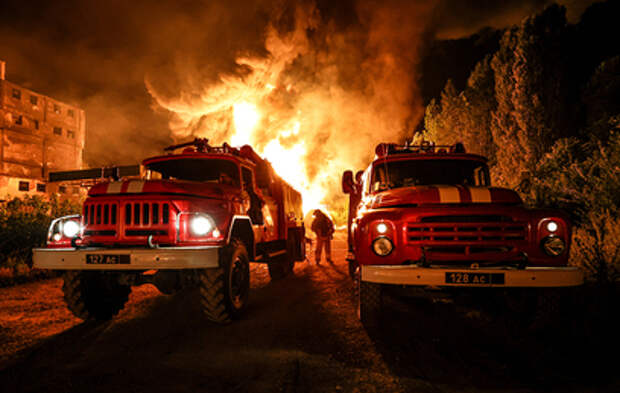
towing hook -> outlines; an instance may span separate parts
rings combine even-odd
[[[147,239],[147,243],[149,247],[149,248],[156,249],[154,248],[159,248],[159,245],[153,243],[153,235],[149,235]]]

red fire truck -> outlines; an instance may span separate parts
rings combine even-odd
[[[207,139],[197,139],[191,142],[165,148],[168,154],[145,159],[139,171],[132,172],[125,167],[55,173],[50,180],[73,180],[105,176],[110,178],[95,183],[90,189],[81,214],[54,219],[50,227],[46,248],[34,249],[34,267],[64,271],[64,296],[70,310],[79,318],[104,320],[112,317],[122,309],[133,285],[152,283],[162,292],[168,294],[189,287],[198,287],[203,311],[210,320],[219,323],[226,323],[240,316],[246,307],[250,284],[249,261],[266,262],[272,279],[279,279],[291,272],[295,262],[305,260],[303,215],[301,195],[276,175],[269,162],[260,158],[248,145],[238,149],[225,145],[218,147],[209,146]],[[181,154],[174,152],[183,147]]]
[[[376,147],[374,160],[364,172],[358,174],[361,181],[355,181],[351,170],[343,173],[342,186],[344,192],[350,194],[349,255],[350,271],[359,277],[359,316],[363,323],[373,325],[379,322],[384,291],[418,292],[426,288],[442,293],[460,293],[468,291],[486,291],[486,297],[493,297],[490,288],[535,294],[536,304],[544,304],[555,288],[580,286],[583,281],[582,272],[576,268],[567,266],[571,236],[571,223],[561,211],[542,209],[527,209],[517,193],[508,189],[491,187],[486,157],[465,153],[464,145],[440,146],[425,142],[420,145],[381,144]]]

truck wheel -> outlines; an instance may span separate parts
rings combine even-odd
[[[360,280],[359,281],[358,294],[358,316],[363,325],[368,329],[374,329],[379,326],[382,303],[382,288],[380,284],[367,282]]]
[[[207,319],[220,324],[225,324],[240,317],[247,305],[250,284],[249,260],[246,248],[241,241],[234,239],[221,255],[220,268],[203,269],[199,274],[199,287],[202,309]]]
[[[124,306],[127,301],[131,290],[130,286],[119,284],[114,278],[98,272],[90,272],[68,271],[63,275],[64,283],[62,288],[65,301],[70,311],[77,317],[85,321],[92,319],[102,321],[108,320],[117,314]]]

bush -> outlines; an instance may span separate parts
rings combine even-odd
[[[65,215],[78,213],[81,207],[78,203],[65,200],[59,200],[53,197],[48,200],[38,196],[27,196],[23,198],[14,198],[0,205],[0,267],[9,268],[17,273],[22,264],[32,268],[32,249],[45,245],[48,228],[53,218]]]
[[[575,229],[573,236],[573,245],[571,255],[571,264],[582,268],[586,276],[586,280],[595,282],[601,285],[608,285],[620,279],[620,218],[613,215],[608,211],[598,212],[592,211],[587,216],[587,221],[582,226]]]
[[[588,141],[582,142],[575,138],[559,139],[552,150],[541,160],[528,197],[536,206],[550,206],[561,207],[570,213],[575,226],[571,251],[571,263],[583,268],[588,280],[601,284],[607,284],[620,279],[620,189],[620,134],[618,130],[620,120],[617,116],[609,119],[604,141],[596,133],[592,133]]]

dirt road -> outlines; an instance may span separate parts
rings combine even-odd
[[[514,331],[474,310],[462,310],[449,303],[433,303],[427,300],[387,299],[386,322],[381,331],[369,335],[357,321],[352,283],[347,274],[344,237],[341,233],[335,241],[335,265],[298,263],[294,275],[278,282],[270,282],[265,266],[252,264],[251,305],[245,318],[228,326],[214,326],[202,317],[197,303],[190,293],[168,296],[160,295],[152,285],[135,288],[126,307],[116,319],[104,324],[82,323],[67,311],[62,301],[61,280],[55,279],[0,290],[0,392],[349,392],[550,391],[620,391],[620,385],[613,371],[613,363],[600,361],[604,348],[586,348],[593,343],[580,337],[514,336]]]

